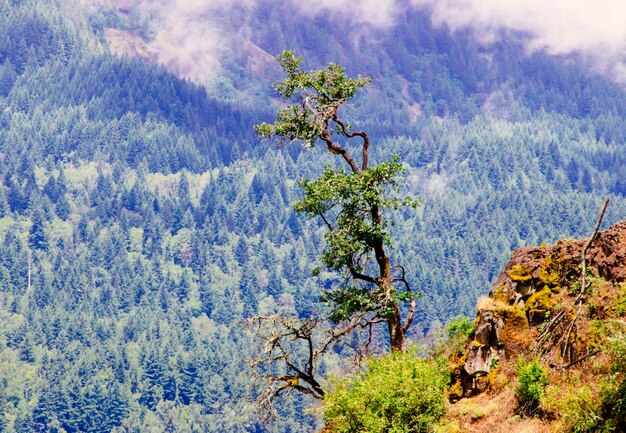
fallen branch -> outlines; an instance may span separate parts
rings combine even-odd
[[[587,274],[587,254],[597,236],[609,202],[609,198],[605,198],[602,208],[591,236],[585,244],[582,251],[582,267],[580,279],[580,291],[573,303],[576,308],[576,312],[570,321],[566,320],[571,309],[567,307],[562,308],[540,333],[535,340],[534,352],[537,354],[541,353],[542,359],[548,359],[555,348],[561,347],[561,357],[566,360],[567,351],[570,346],[570,338],[572,333],[576,326],[576,322],[582,311],[582,301],[587,289],[586,272]]]
[[[590,353],[582,357],[575,361],[565,365],[556,366],[555,368],[558,369],[566,369],[571,367],[577,364],[582,362],[587,359],[600,353],[600,349]]]

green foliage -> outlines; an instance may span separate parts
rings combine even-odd
[[[433,431],[434,425],[445,412],[443,391],[449,378],[444,367],[432,361],[421,360],[412,353],[395,353],[381,357],[369,359],[366,370],[358,374],[352,379],[334,380],[335,390],[327,394],[323,404],[324,420],[331,430],[340,433],[419,433]]]
[[[626,315],[626,284],[622,284],[620,287],[620,293],[613,305],[614,315],[619,316]]]
[[[626,428],[626,334],[624,331],[624,326],[622,322],[616,322],[621,324],[622,329],[611,338],[609,344],[609,350],[612,356],[612,361],[610,366],[612,374],[612,378],[611,383],[606,386],[602,393],[602,402],[607,431],[624,431]]]
[[[398,176],[404,172],[404,168],[395,157],[393,162],[382,163],[361,172],[347,174],[343,171],[326,167],[322,176],[314,181],[301,180],[300,185],[305,191],[304,199],[294,204],[294,209],[312,216],[321,215],[329,225],[329,231],[325,234],[326,246],[321,257],[322,261],[328,268],[338,271],[352,267],[357,273],[365,273],[367,258],[371,256],[378,245],[391,246],[391,237],[387,229],[388,221],[384,219],[382,221],[371,218],[373,208],[396,210],[402,206],[417,206],[417,201],[407,197],[399,199]],[[355,314],[370,311],[378,312],[381,317],[389,317],[393,312],[393,306],[396,301],[408,302],[416,297],[412,291],[404,290],[394,292],[392,300],[385,295],[386,289],[382,282],[372,288],[348,286],[338,290],[326,291],[320,299],[330,306],[329,319],[334,322],[350,319]],[[334,213],[334,220],[330,223],[327,217],[328,213]]]
[[[544,367],[535,359],[527,362],[520,358],[517,371],[519,384],[516,390],[516,396],[525,413],[531,414],[541,401],[548,383],[548,373]]]
[[[328,315],[329,320],[334,323],[338,323],[350,319],[356,313],[373,310],[381,307],[376,304],[368,289],[357,287],[350,287],[337,290],[326,290],[320,296],[320,301],[331,306]]]
[[[450,319],[444,331],[446,332],[449,338],[467,338],[474,330],[474,325],[470,319],[466,315],[460,314]]]
[[[271,124],[264,123],[254,127],[260,136],[277,137],[280,144],[300,139],[309,149],[318,140],[323,142],[331,154],[339,155],[350,169],[350,174],[327,165],[322,175],[314,181],[302,180],[299,185],[304,189],[305,197],[294,205],[295,210],[313,217],[321,217],[328,230],[325,236],[326,246],[321,258],[323,263],[332,270],[345,272],[348,277],[342,287],[322,296],[322,301],[330,305],[330,319],[334,322],[351,319],[382,320],[388,324],[390,346],[394,350],[406,350],[405,334],[413,319],[415,294],[411,289],[404,266],[391,264],[386,248],[391,247],[391,238],[387,230],[389,223],[382,211],[397,210],[402,206],[416,207],[418,202],[409,198],[399,198],[398,176],[405,172],[397,157],[390,162],[369,166],[370,139],[367,133],[354,131],[338,115],[339,108],[353,96],[359,88],[369,83],[369,79],[349,79],[343,68],[333,64],[311,72],[305,72],[300,69],[301,60],[288,50],[277,58],[287,76],[276,88],[283,98],[294,103],[279,111],[275,122]],[[357,164],[351,152],[333,138],[337,133],[348,139],[356,138],[361,141],[360,152],[361,163]],[[398,302],[410,302],[411,308],[407,321],[403,323]],[[394,269],[399,269],[400,276],[391,275]],[[371,312],[369,319],[364,316]]]
[[[614,333],[609,340],[609,350],[612,356],[611,371],[616,374],[626,375],[626,325],[622,325],[622,329]]]
[[[287,100],[295,99],[298,103],[289,105],[285,108],[278,111],[277,119],[273,124],[263,123],[255,127],[258,135],[269,137],[278,136],[280,143],[296,141],[302,141],[306,147],[312,147],[321,136],[327,133],[328,122],[336,113],[337,108],[346,101],[352,98],[359,88],[366,86],[372,80],[368,78],[348,78],[343,67],[332,63],[326,67],[310,72],[301,70],[302,57],[296,57],[294,51],[284,51],[278,58],[280,65],[287,74],[287,78],[274,86],[281,96]],[[341,130],[336,128],[335,132],[346,134]]]
[[[586,385],[582,385],[577,377],[570,377],[567,384],[561,384],[547,387],[541,403],[542,408],[557,412],[561,415],[564,425],[565,431],[572,433],[588,433],[601,431],[602,420],[600,414],[600,408],[597,400],[597,391]]]
[[[293,204],[295,209],[312,217],[325,214],[334,209],[339,209],[333,229],[326,234],[327,247],[321,259],[330,269],[339,270],[347,266],[352,262],[355,255],[366,255],[372,253],[375,243],[391,244],[391,239],[387,231],[387,221],[378,224],[370,219],[372,205],[382,209],[398,209],[401,205],[416,206],[417,202],[410,198],[398,198],[398,176],[404,173],[404,167],[394,158],[393,162],[382,163],[363,172],[346,174],[341,170],[337,170],[327,167],[321,177],[314,181],[301,180],[300,185],[305,191],[305,198]]]
[[[622,377],[621,382],[609,384],[602,392],[603,418],[603,427],[605,432],[617,432],[626,431],[626,380]]]
[[[443,353],[450,354],[453,356],[460,356],[464,352],[469,336],[474,332],[474,325],[467,316],[462,314],[451,318],[443,331],[444,337],[440,343],[440,349]]]

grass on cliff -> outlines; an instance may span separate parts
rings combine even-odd
[[[589,277],[590,286],[585,295],[585,301],[581,308],[573,303],[579,291],[575,284],[563,291],[551,293],[549,303],[553,309],[546,317],[544,323],[526,328],[518,337],[533,342],[561,309],[566,309],[567,317],[563,327],[541,347],[532,344],[509,359],[502,359],[492,373],[477,380],[486,382],[484,394],[462,398],[454,404],[448,403],[445,416],[439,422],[438,433],[516,433],[617,433],[626,431],[626,283],[612,284],[600,278]],[[568,346],[575,348],[577,355],[571,360],[561,351]],[[574,316],[576,319],[568,332]],[[548,349],[554,342],[556,347]]]

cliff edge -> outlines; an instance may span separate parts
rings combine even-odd
[[[461,355],[452,360],[453,382],[449,395],[450,403],[447,416],[439,432],[624,432],[626,426],[626,220],[598,234],[589,245],[583,261],[583,252],[590,239],[560,241],[552,246],[526,247],[515,251],[505,268],[493,285],[488,296],[479,301],[474,329]]]

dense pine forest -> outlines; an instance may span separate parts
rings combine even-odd
[[[262,425],[253,401],[255,391],[245,365],[259,347],[241,324],[246,317],[279,313],[307,317],[320,312],[319,293],[340,277],[328,271],[312,277],[323,242],[323,225],[295,213],[291,204],[302,195],[296,180],[318,175],[324,164],[333,164],[331,156],[314,157],[296,145],[280,149],[255,137],[252,126],[271,116],[276,68],[255,75],[236,52],[224,61],[220,86],[204,87],[143,59],[115,56],[108,51],[103,29],[113,27],[149,37],[150,31],[115,9],[103,8],[88,18],[70,18],[55,1],[0,0],[0,432],[214,432],[307,431],[317,424],[304,399],[285,400],[274,423]],[[313,68],[332,60],[345,65],[351,73],[371,76],[374,84],[348,109],[360,128],[373,135],[371,159],[381,161],[396,153],[408,170],[402,189],[423,202],[419,208],[394,214],[392,255],[404,264],[415,289],[420,290],[413,341],[440,330],[453,315],[471,313],[478,297],[485,294],[513,248],[590,234],[603,197],[612,197],[605,224],[626,218],[626,90],[606,78],[589,72],[582,61],[526,53],[514,37],[486,46],[473,40],[471,34],[433,27],[426,13],[410,10],[394,28],[379,31],[359,48],[341,28],[341,18],[308,18],[285,22],[286,2],[258,2],[250,41],[271,57],[288,48],[303,53]],[[328,359],[328,370],[340,363],[341,352]],[[234,25],[235,15],[222,18]],[[385,337],[375,343],[384,348]]]

